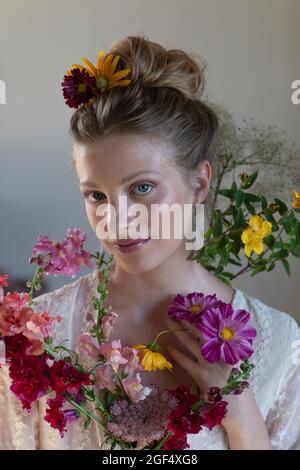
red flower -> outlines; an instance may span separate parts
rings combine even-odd
[[[183,439],[187,433],[196,434],[202,429],[202,418],[198,414],[194,413],[192,414],[189,404],[182,404],[177,407],[169,416],[169,422],[167,426],[167,429],[172,432],[177,439]]]
[[[20,334],[9,336],[4,337],[5,346],[6,350],[6,359],[10,359],[14,357],[19,357],[20,358],[25,355],[27,351],[31,348],[32,344],[27,337],[20,333]]]
[[[71,364],[67,363],[62,360],[54,362],[53,366],[50,368],[51,380],[51,385],[53,390],[58,393],[62,393],[67,392],[71,394],[77,394],[81,389],[82,385],[89,385],[91,382],[88,374],[80,372]]]
[[[10,376],[12,380],[11,390],[21,402],[24,409],[31,410],[31,403],[42,396],[47,393],[49,387],[48,368],[44,358],[32,355],[26,355],[22,357],[13,357],[10,362],[9,369]]]
[[[198,412],[203,426],[208,427],[210,430],[217,425],[219,425],[227,412],[227,401],[221,401],[216,403],[207,403],[200,408]]]
[[[66,426],[68,423],[78,419],[79,415],[75,409],[63,410],[63,405],[66,401],[62,395],[56,395],[56,397],[46,401],[47,406],[46,413],[44,419],[49,423],[52,428],[60,430],[59,431],[62,438],[67,430]]]
[[[185,385],[179,386],[175,389],[177,390],[168,390],[172,395],[176,397],[179,402],[179,403],[184,404],[192,405],[194,403],[200,400],[201,398],[199,395],[191,393],[188,385],[184,384]]]
[[[178,439],[173,435],[169,437],[162,448],[162,450],[182,450],[190,447],[185,436],[181,439]]]
[[[86,70],[82,70],[75,68],[70,71],[70,75],[65,75],[62,84],[61,82],[63,94],[67,105],[72,108],[78,108],[81,104],[89,102],[91,98],[93,98],[97,92],[96,78],[89,75]]]

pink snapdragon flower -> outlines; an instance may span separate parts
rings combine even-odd
[[[31,341],[31,345],[30,354],[38,355],[43,352],[41,346],[44,339],[51,335],[52,326],[62,320],[60,316],[51,317],[47,312],[36,313],[28,306],[29,294],[25,293],[9,292],[4,296],[2,304],[0,304],[0,335],[4,337],[9,336],[17,335],[21,333]]]
[[[105,357],[106,361],[106,363],[111,365],[112,369],[116,372],[118,370],[119,366],[120,365],[125,364],[129,361],[123,357],[122,354],[122,346],[120,340],[114,340],[110,343],[104,343],[99,346],[99,350],[101,354]]]
[[[91,254],[81,248],[86,238],[86,234],[78,228],[72,229],[68,228],[66,234],[66,238],[61,242],[49,239],[47,235],[38,236],[37,243],[32,250],[32,256],[29,260],[30,264],[35,264],[41,267],[46,274],[57,275],[75,276],[80,271],[80,267],[83,266],[93,268],[94,264],[91,260]]]

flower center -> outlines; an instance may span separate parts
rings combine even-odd
[[[234,336],[234,332],[231,328],[227,327],[226,327],[222,330],[221,335],[222,339],[227,340],[231,340]]]
[[[84,93],[86,90],[86,84],[82,83],[78,86],[78,92],[80,93]]]
[[[202,308],[202,305],[200,304],[194,304],[189,307],[190,314],[191,312],[194,316],[195,315],[201,312]]]
[[[97,81],[97,86],[101,91],[105,90],[108,84],[108,80],[103,76],[99,76],[101,77],[98,77],[96,81]]]

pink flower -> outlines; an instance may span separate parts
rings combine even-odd
[[[43,350],[41,346],[44,339],[50,335],[53,324],[57,323],[61,321],[61,317],[57,316],[51,317],[47,312],[39,313],[34,312],[28,305],[29,298],[29,294],[25,293],[9,292],[3,297],[3,302],[0,306],[0,334],[3,336],[14,336],[22,333],[25,336],[31,341],[31,349],[28,353],[36,355],[42,354]]]
[[[131,400],[135,403],[141,400],[143,400],[150,394],[152,390],[151,388],[147,386],[143,386],[141,383],[141,378],[139,373],[136,374],[136,375],[122,380],[122,384],[125,391]]]
[[[8,286],[7,277],[8,279],[8,274],[2,274],[4,275],[0,275],[0,305],[3,301],[4,294],[4,290],[3,287],[7,287]]]
[[[106,339],[106,341],[109,337],[113,328],[118,317],[118,314],[112,311],[109,312],[109,313],[105,315],[103,319],[101,324],[102,332],[104,336]]]
[[[249,326],[250,315],[247,311],[239,309],[233,310],[232,304],[224,304],[206,311],[202,316],[202,323],[199,327],[205,342],[201,349],[202,354],[206,360],[213,364],[221,359],[228,364],[234,365],[241,359],[249,358],[253,352],[252,343],[256,335],[256,331],[254,327]]]
[[[137,349],[132,348],[128,347],[124,347],[122,351],[122,355],[128,362],[123,366],[122,367],[124,376],[129,377],[133,376],[136,372],[144,370],[140,362],[139,357],[139,353]]]
[[[104,343],[99,346],[99,350],[101,354],[105,357],[106,361],[106,363],[111,365],[114,371],[116,372],[121,364],[125,364],[129,361],[123,357],[122,354],[122,346],[120,340],[115,340],[110,343]]]
[[[83,250],[82,245],[86,238],[86,234],[78,228],[72,230],[69,228],[66,233],[67,237],[61,242],[49,239],[48,236],[44,235],[39,236],[37,245],[32,250],[32,256],[29,260],[30,264],[35,264],[41,267],[46,274],[58,275],[63,274],[67,276],[73,276],[80,271],[80,266],[85,266],[93,268],[94,264],[91,260],[91,254]]]
[[[81,334],[78,340],[77,351],[79,355],[82,363],[88,368],[92,368],[99,362],[100,356],[99,346],[97,340],[88,333]]]
[[[116,382],[115,375],[110,365],[104,364],[105,365],[98,366],[96,369],[95,373],[96,379],[96,383],[99,389],[107,389],[111,391],[113,394],[116,390]]]
[[[213,307],[223,304],[224,303],[216,298],[216,294],[210,295],[205,296],[204,294],[196,292],[192,292],[184,296],[177,294],[170,305],[168,309],[168,315],[172,318],[179,320],[185,320],[197,325],[201,323],[201,318],[204,312]]]

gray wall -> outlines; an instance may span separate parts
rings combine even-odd
[[[300,0],[135,0],[115,1],[91,0],[0,0],[0,79],[5,81],[7,86],[7,103],[0,106],[0,262],[1,269],[29,278],[33,271],[27,262],[31,248],[37,235],[44,232],[57,239],[63,238],[67,227],[81,227],[88,232],[90,250],[98,246],[88,225],[76,179],[70,164],[70,144],[68,134],[68,122],[72,112],[65,104],[60,92],[60,84],[65,70],[85,56],[95,61],[100,48],[107,49],[112,41],[125,35],[143,32],[153,40],[173,48],[178,47],[204,56],[208,62],[207,74],[208,92],[212,99],[228,107],[238,121],[252,116],[257,124],[270,124],[286,130],[288,137],[299,145],[300,105],[296,106],[291,103],[291,82],[300,78]],[[254,278],[240,277],[235,284],[251,295],[257,296],[267,303],[292,314],[300,320],[299,289],[300,263],[293,259],[291,280],[280,267],[271,273],[258,275]],[[71,281],[67,278],[50,279],[52,288]]]

